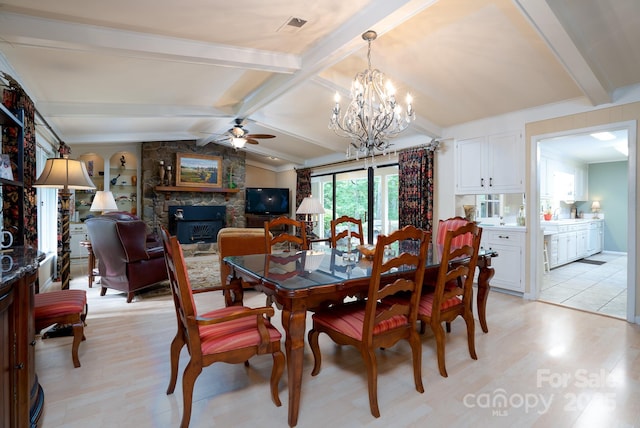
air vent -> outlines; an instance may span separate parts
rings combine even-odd
[[[308,21],[301,18],[294,17],[290,17],[278,28],[277,32],[292,34],[292,33],[296,33],[302,28],[300,27],[304,26]]]

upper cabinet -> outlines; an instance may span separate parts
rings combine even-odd
[[[524,193],[524,181],[523,176],[524,164],[521,133],[509,133],[462,140],[457,141],[455,147],[456,169],[456,194]]]
[[[540,199],[553,199],[570,203],[574,201],[585,201],[589,200],[588,189],[588,164],[567,158],[551,150],[547,149],[540,153],[539,173],[540,175]]]

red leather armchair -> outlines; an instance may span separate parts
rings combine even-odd
[[[105,295],[107,287],[127,293],[127,303],[131,302],[136,291],[168,279],[162,245],[158,246],[155,241],[148,239],[147,227],[145,223],[130,214],[129,218],[121,213],[110,213],[102,216],[86,219],[87,230],[95,255],[98,260],[98,270],[100,278],[101,296]]]

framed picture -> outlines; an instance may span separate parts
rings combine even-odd
[[[222,158],[217,156],[177,153],[176,172],[176,186],[189,186],[218,188],[222,187]]]
[[[14,180],[13,171],[12,171],[10,158],[8,154],[1,154],[0,157],[0,178],[11,180]]]

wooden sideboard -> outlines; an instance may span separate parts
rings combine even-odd
[[[36,282],[38,277],[38,265],[45,255],[29,248],[13,247],[10,252],[1,254],[0,301],[0,362],[1,366],[0,377],[0,427],[35,427],[39,425],[44,403],[44,393],[38,382],[35,370],[35,333],[33,309]]]

